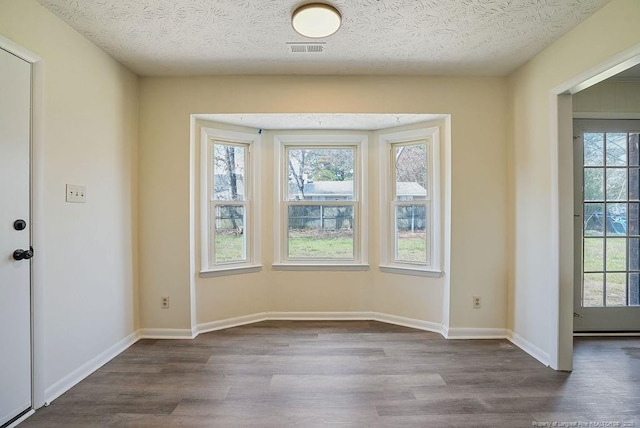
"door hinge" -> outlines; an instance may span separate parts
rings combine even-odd
[[[573,315],[574,318],[582,318],[582,315],[576,312],[574,312]]]

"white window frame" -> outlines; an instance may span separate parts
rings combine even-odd
[[[319,134],[317,135],[274,135],[275,161],[275,170],[277,174],[275,178],[274,231],[274,258],[273,269],[278,270],[365,270],[369,268],[368,262],[367,179],[367,152],[368,136],[361,134]],[[289,148],[351,148],[355,148],[354,165],[354,201],[321,201],[325,205],[345,205],[345,202],[353,203],[354,209],[354,259],[288,259],[288,239],[287,210],[291,202],[299,206],[301,202],[287,201],[288,195],[288,179],[289,175],[287,153]],[[308,205],[319,205],[320,201],[312,201]]]
[[[200,275],[204,277],[240,273],[254,272],[261,270],[260,257],[259,229],[260,205],[258,196],[260,193],[260,172],[259,168],[260,156],[260,135],[210,128],[202,128],[201,137],[200,163],[201,167],[200,194],[200,240],[201,260]],[[243,232],[245,242],[246,260],[221,263],[216,264],[211,262],[212,258],[210,236],[210,228],[215,226],[210,216],[210,204],[226,204],[242,205],[245,210],[245,222]],[[215,143],[233,145],[246,147],[245,156],[245,197],[243,201],[214,201],[212,195],[212,176],[214,169],[212,151]]]
[[[381,241],[379,269],[386,272],[425,276],[438,277],[442,275],[441,264],[441,200],[440,174],[440,126],[432,126],[427,128],[382,134],[379,135],[380,149],[380,186],[381,192],[380,205],[381,225],[380,236]],[[428,179],[427,200],[421,200],[404,202],[395,200],[394,187],[395,182],[394,151],[395,146],[423,142],[427,145],[428,168]],[[427,227],[428,238],[427,247],[427,259],[426,263],[414,262],[408,262],[395,260],[395,210],[398,205],[425,205],[427,209],[427,218],[431,220]]]

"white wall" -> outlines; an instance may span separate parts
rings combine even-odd
[[[640,81],[636,80],[607,80],[588,88],[573,95],[573,111],[577,113],[590,114],[588,118],[593,118],[597,116],[604,118],[614,117],[623,118],[627,116],[616,115],[616,113],[640,113]],[[595,115],[595,113],[603,113],[603,115]]]
[[[35,248],[37,262],[41,267],[44,306],[34,308],[43,315],[44,339],[44,354],[38,358],[44,362],[44,386],[49,389],[60,381],[65,382],[71,373],[135,331],[138,325],[137,308],[137,174],[138,78],[33,0],[0,0],[0,34],[43,58],[44,81],[43,120],[43,153],[35,154],[43,160],[43,170],[37,174],[42,177],[42,225],[41,248]],[[65,204],[65,183],[87,185],[87,204]]]
[[[376,269],[377,253],[370,254],[371,270],[367,272],[334,273],[269,272],[270,254],[273,247],[272,236],[264,233],[262,251],[267,267],[260,273],[202,279],[190,275],[190,115],[224,113],[425,113],[452,115],[452,212],[451,269],[448,273],[451,284],[451,327],[505,328],[506,324],[507,229],[506,139],[507,107],[506,80],[501,78],[467,78],[295,76],[222,76],[218,77],[141,78],[140,157],[140,235],[141,324],[146,328],[192,329],[191,284],[196,282],[197,306],[197,324],[264,311],[375,311],[440,323],[443,316],[443,286],[422,277],[382,274]],[[272,202],[263,200],[263,231],[269,231]],[[376,214],[372,213],[373,222],[370,229],[370,248],[378,245]],[[266,164],[263,186],[273,187],[273,168]],[[161,310],[158,302],[161,295],[171,295],[171,309]],[[472,295],[483,296],[483,309],[471,310]],[[377,202],[373,194],[370,209],[376,210]],[[370,155],[376,160],[377,153],[372,145]],[[265,146],[265,158],[272,156]]]
[[[571,236],[571,231],[553,231],[558,213],[553,198],[558,188],[554,163],[558,147],[551,132],[554,115],[551,92],[554,88],[587,72],[617,54],[640,42],[640,33],[635,30],[640,14],[640,3],[636,0],[614,0],[509,76],[510,120],[510,161],[509,172],[511,206],[510,223],[511,227],[510,250],[512,257],[509,284],[509,325],[512,330],[530,344],[554,358],[557,316],[553,314],[560,288],[571,291],[572,283],[562,283],[559,287],[559,270],[571,270],[571,266],[557,266],[558,256],[555,252],[559,237]],[[569,163],[560,165],[560,171],[570,171],[572,167]]]

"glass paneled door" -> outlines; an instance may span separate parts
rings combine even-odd
[[[574,331],[640,331],[640,166],[639,159],[640,121],[630,120],[574,120],[575,233],[576,241],[575,249],[576,285],[574,300]]]

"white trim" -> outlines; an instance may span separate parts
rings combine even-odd
[[[39,254],[32,259],[32,290],[33,320],[32,335],[33,387],[32,391],[33,401],[33,407],[37,409],[43,406],[46,401],[45,396],[46,383],[45,372],[46,363],[45,344],[45,301],[46,277],[44,267],[46,250],[44,242],[45,228],[43,224],[45,218],[43,202],[45,198],[44,149],[45,136],[44,129],[44,64],[42,60],[36,60],[32,65],[32,111],[31,166],[32,170],[31,199],[32,242],[34,248]]]
[[[568,266],[571,257],[564,256],[560,248],[568,248],[569,243],[564,242],[566,238],[560,226],[561,222],[568,223],[565,219],[567,215],[565,205],[560,201],[573,200],[573,190],[564,184],[559,168],[566,168],[566,163],[570,163],[571,159],[566,160],[566,150],[560,150],[561,139],[559,134],[574,115],[566,110],[566,103],[561,94],[573,94],[601,82],[618,73],[640,63],[640,42],[633,46],[603,61],[555,87],[550,92],[550,111],[549,134],[551,147],[550,166],[551,175],[550,179],[552,200],[551,207],[551,254],[554,261],[549,268],[551,281],[550,290],[551,325],[549,326],[550,334],[550,366],[558,370],[568,370],[572,369],[573,341],[569,339],[573,333],[573,294],[574,284],[566,280],[573,272],[573,266]]]
[[[301,321],[340,321],[359,320],[376,321],[418,329],[442,334],[442,329],[440,324],[432,322],[414,319],[393,315],[375,312],[362,311],[364,312],[264,312],[222,320],[199,324],[197,330],[198,334],[249,324],[265,321],[274,320]]]
[[[325,132],[318,130],[309,130],[314,133],[303,135],[297,134],[279,133],[273,136],[274,150],[274,172],[276,170],[274,206],[274,270],[315,270],[322,265],[329,267],[329,270],[355,270],[351,269],[333,268],[345,265],[360,267],[359,270],[368,265],[368,150],[369,133],[357,133],[345,134],[338,131]],[[287,230],[285,210],[287,205],[286,195],[287,191],[287,182],[284,178],[289,165],[284,162],[287,151],[287,146],[307,146],[316,147],[329,146],[334,147],[338,146],[355,147],[355,164],[354,185],[355,199],[347,201],[308,201],[310,205],[320,205],[324,202],[329,202],[324,205],[352,205],[354,213],[354,258],[345,260],[301,259],[287,259]],[[288,268],[295,265],[303,269]]]
[[[447,122],[441,120],[427,123],[422,128],[404,131],[389,132],[385,130],[378,135],[379,147],[379,181],[380,197],[379,202],[380,218],[380,269],[388,272],[420,275],[420,271],[424,272],[423,276],[433,276],[433,272],[441,272],[442,254],[442,229],[441,208],[442,204],[440,144],[441,128],[446,126]],[[393,208],[394,204],[393,185],[391,161],[391,150],[393,145],[422,139],[426,140],[428,156],[429,189],[426,190],[429,197],[426,201],[413,201],[417,204],[425,205],[431,217],[430,225],[431,229],[429,235],[432,239],[428,243],[429,252],[426,265],[418,265],[410,267],[403,263],[394,261],[392,256],[394,252],[395,240],[392,236],[395,229]]]
[[[331,263],[322,264],[316,263],[292,263],[288,262],[286,263],[276,263],[272,264],[273,270],[280,271],[365,271],[369,270],[369,265],[365,264],[343,263],[345,264]]]
[[[5,50],[32,64],[38,62],[42,61],[41,57],[33,52],[21,46],[10,39],[0,35],[0,48]]]
[[[373,315],[373,320],[386,323],[427,331],[438,333],[444,336],[442,330],[442,325],[438,323],[393,315],[389,314],[374,312]]]
[[[605,80],[640,63],[640,42],[630,48],[626,49],[598,64],[586,70],[573,78],[566,81],[551,90],[555,94],[562,94],[566,92],[573,94],[588,88]]]
[[[550,366],[550,356],[549,354],[511,330],[507,331],[507,335],[506,339],[537,360],[546,366]]]
[[[636,337],[640,336],[640,332],[599,332],[574,332],[572,337]]]
[[[441,165],[444,169],[443,184],[440,195],[442,199],[442,203],[443,235],[440,250],[444,253],[442,258],[444,277],[442,283],[443,288],[442,307],[442,321],[443,329],[448,329],[450,325],[451,311],[451,284],[449,271],[451,273],[451,237],[452,209],[451,211],[452,199],[451,192],[452,184],[452,142],[451,129],[452,131],[451,115],[447,115],[444,119],[443,136],[444,147],[442,152]]]
[[[269,320],[268,313],[264,312],[243,316],[208,322],[206,323],[198,324],[197,329],[197,334],[211,332],[225,329],[264,321]]]
[[[189,165],[190,169],[189,174],[189,272],[189,295],[190,325],[192,330],[196,328],[197,322],[197,281],[196,276],[197,268],[197,252],[199,243],[197,233],[196,212],[199,203],[198,198],[199,193],[196,192],[199,181],[199,175],[200,170],[197,163],[198,155],[197,125],[195,115],[190,115],[190,160]]]
[[[508,333],[507,329],[493,328],[449,328],[446,332],[445,337],[448,339],[508,339]]]
[[[362,320],[373,320],[373,312],[270,312],[266,314],[268,320],[280,320],[303,321],[339,321]]]
[[[255,268],[260,262],[260,186],[261,179],[260,174],[260,147],[261,135],[256,133],[240,132],[206,127],[202,126],[201,130],[200,151],[200,244],[200,272],[210,274],[219,271],[224,275],[240,273],[240,268]],[[210,204],[209,191],[209,185],[214,168],[210,165],[211,151],[214,144],[214,140],[246,146],[245,160],[245,199],[241,201],[228,201],[234,204],[238,203],[245,207],[245,217],[246,261],[235,263],[231,265],[209,265],[210,230],[209,211]],[[246,180],[247,174],[250,180]]]
[[[412,267],[397,265],[379,265],[380,271],[389,273],[420,276],[437,278],[441,277],[444,273],[440,270],[430,269],[423,269],[416,267]]]
[[[108,362],[135,343],[141,338],[138,332],[134,332],[121,340],[81,366],[45,390],[45,401],[50,403]]]
[[[26,413],[16,420],[6,427],[7,428],[14,428],[18,426],[21,423],[34,414],[35,414],[35,410],[32,409]]]
[[[197,327],[192,330],[188,329],[179,329],[149,328],[145,328],[138,330],[139,338],[142,339],[194,339],[197,335]]]
[[[259,264],[255,265],[246,265],[242,265],[232,266],[227,266],[216,269],[204,270],[199,272],[199,277],[205,278],[246,273],[253,273],[261,271],[263,265]]]

